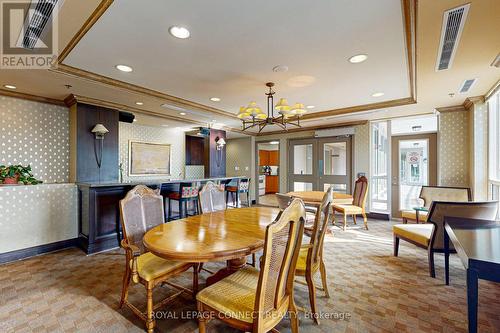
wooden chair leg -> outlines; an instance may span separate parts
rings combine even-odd
[[[435,278],[435,274],[434,257],[434,251],[431,249],[428,250],[429,268],[430,277]]]
[[[255,267],[256,267],[256,255],[254,252],[252,255],[252,266]]]
[[[293,333],[298,333],[299,331],[299,326],[298,313],[297,308],[294,301],[293,295],[292,295],[289,307],[289,311],[291,331]]]
[[[399,238],[396,236],[394,236],[394,242],[393,240],[394,250],[394,256],[396,257],[398,256],[399,244]]]
[[[306,272],[306,279],[309,291],[309,298],[311,307],[311,311],[313,316],[314,321],[318,326],[319,324],[319,315],[317,311],[316,300],[316,288],[314,282],[313,273],[311,272]]]
[[[321,257],[320,270],[321,276],[323,288],[326,297],[328,298],[330,297],[328,289],[327,280],[326,270],[325,265],[322,258]]]
[[[403,217],[403,224],[407,224],[408,221],[407,218]]]
[[[128,292],[131,276],[131,270],[128,264],[126,267],[125,273],[123,279],[122,291],[121,295],[121,299],[119,304],[119,308],[121,308],[127,299],[128,297]],[[127,258],[127,263],[129,262]]]
[[[153,316],[153,292],[152,288],[153,287],[148,284],[146,287],[147,291],[147,315],[146,328],[148,333],[154,333],[155,323],[156,325],[155,320]]]
[[[357,223],[356,218],[356,214],[353,214],[353,222],[356,226]]]
[[[172,212],[171,203],[171,199],[168,199],[168,216],[167,221],[170,221],[171,219]]]
[[[367,216],[365,212],[362,213],[362,214],[364,222],[365,228],[367,231],[368,229]]]
[[[206,322],[209,321],[205,317],[206,313],[205,315],[203,308],[203,304],[201,302],[197,302],[197,306],[199,314],[198,321],[199,329],[199,333],[206,333]]]
[[[347,215],[345,212],[343,215],[343,224],[344,222],[343,226],[343,230],[346,231],[347,223]]]

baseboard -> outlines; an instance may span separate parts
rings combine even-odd
[[[385,213],[369,212],[371,213],[367,213],[367,215],[369,218],[381,220],[385,220],[389,221],[390,219],[390,215]]]
[[[73,238],[75,239],[70,239],[47,244],[40,245],[28,248],[12,251],[4,253],[0,253],[0,264],[2,264],[18,260],[20,260],[39,255],[60,250],[68,248],[77,246],[77,238]]]

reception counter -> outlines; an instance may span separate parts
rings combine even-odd
[[[156,189],[160,188],[160,192],[164,197],[169,192],[176,190],[180,183],[190,182],[200,185],[209,181],[220,182],[240,179],[242,177],[223,177],[221,178],[197,179],[170,179],[162,180],[120,183],[78,183],[79,203],[78,244],[87,254],[91,254],[107,250],[118,247],[121,236],[121,232],[119,206],[119,201],[124,198],[127,192],[137,185],[143,184]]]

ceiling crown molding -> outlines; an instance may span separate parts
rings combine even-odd
[[[470,97],[466,98],[463,104],[463,106],[465,109],[469,109],[476,103],[484,103],[485,101],[485,97],[483,96],[473,96],[475,97]]]
[[[63,101],[51,98],[40,96],[28,94],[14,91],[2,89],[0,89],[0,95],[16,98],[28,100],[37,102],[50,104],[62,106],[65,106],[65,102]]]

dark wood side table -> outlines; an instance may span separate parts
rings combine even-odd
[[[451,240],[461,260],[467,271],[467,292],[468,314],[468,324],[469,332],[477,332],[478,283],[478,279],[483,279],[498,282],[500,282],[500,222],[496,221],[471,219],[451,217],[445,217],[444,248],[445,246],[445,274],[446,284],[449,285],[449,255],[450,251],[449,242]]]

